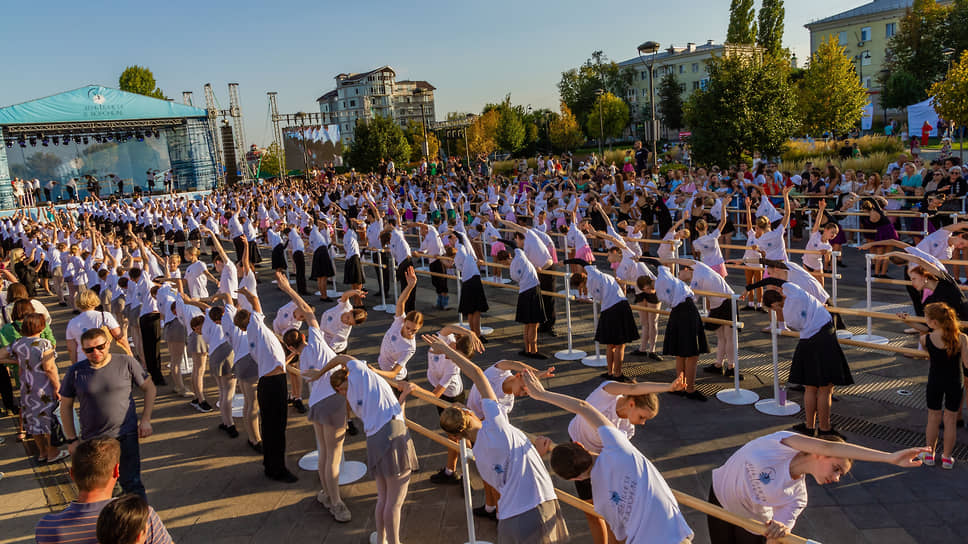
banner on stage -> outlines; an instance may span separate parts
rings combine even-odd
[[[338,162],[340,138],[339,125],[332,125],[300,126],[282,128],[287,169],[293,170],[305,170],[307,159],[311,168],[322,168],[330,162]]]

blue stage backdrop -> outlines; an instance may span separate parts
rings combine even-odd
[[[117,192],[117,180],[121,180],[125,193],[130,194],[132,187],[146,188],[150,176],[154,173],[156,191],[162,190],[164,173],[170,169],[179,190],[208,190],[216,185],[215,150],[209,128],[206,110],[100,86],[93,85],[0,109],[0,181],[0,209],[17,207],[11,184],[12,178],[39,179],[43,186],[52,179],[57,182],[56,196],[71,178],[77,178],[80,196],[86,196],[85,175],[95,176],[100,182],[102,196]]]

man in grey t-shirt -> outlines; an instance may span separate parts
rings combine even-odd
[[[124,491],[138,494],[146,498],[145,490],[140,478],[140,463],[139,438],[145,438],[153,434],[150,421],[156,392],[155,386],[137,360],[127,355],[110,353],[111,338],[102,328],[92,328],[81,335],[80,344],[85,357],[70,367],[61,383],[61,412],[64,432],[72,454],[79,436],[74,424],[73,411],[75,397],[80,401],[80,437],[84,440],[105,436],[117,438],[121,446],[120,472],[119,483]],[[137,419],[134,400],[132,394],[134,383],[144,391],[144,407],[141,419]]]

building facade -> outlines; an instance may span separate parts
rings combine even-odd
[[[913,4],[913,0],[875,0],[867,4],[805,24],[810,34],[811,56],[825,40],[831,40],[845,48],[845,54],[852,59],[860,81],[868,90],[876,118],[881,110],[879,98],[882,86],[880,81],[886,73],[886,62],[889,51],[889,41],[900,29],[900,21]]]
[[[395,71],[389,66],[384,66],[368,72],[347,74],[342,73],[335,76],[336,88],[326,93],[317,99],[325,124],[339,124],[342,143],[346,146],[353,141],[356,122],[361,119],[366,120],[378,116],[390,118],[404,128],[410,121],[432,123],[435,118],[434,87],[425,81],[396,80]]]

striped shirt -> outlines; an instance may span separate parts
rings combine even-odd
[[[107,500],[88,503],[73,502],[63,511],[45,516],[37,524],[35,534],[37,544],[60,544],[64,543],[79,544],[97,544],[96,530],[97,520],[101,511],[112,499]],[[147,525],[146,544],[171,544],[172,540],[162,522],[153,508],[149,507],[149,513]]]

